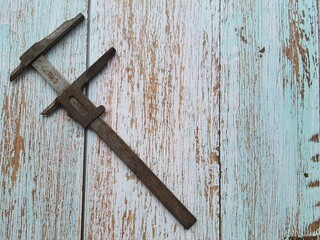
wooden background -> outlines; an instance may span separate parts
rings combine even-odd
[[[71,0],[67,1],[39,0],[0,0],[0,170],[0,239],[307,239],[302,236],[320,236],[320,181],[319,50],[319,1],[276,0],[226,1],[193,1],[179,0],[153,1],[143,0],[135,1]],[[13,83],[9,83],[9,74],[19,62],[19,56],[35,42],[46,36],[63,22],[80,12],[85,15],[86,21],[79,26],[46,55],[56,68],[71,82],[110,47],[117,48],[117,55],[108,66],[88,87],[88,95],[97,105],[102,104],[108,108],[104,118],[191,211],[199,221],[187,232],[93,132],[84,130],[61,110],[46,119],[39,114],[57,95],[33,68],[26,71]]]

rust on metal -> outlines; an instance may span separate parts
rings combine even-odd
[[[64,23],[55,31],[43,40],[33,45],[26,53],[21,56],[21,63],[18,68],[14,70],[10,77],[11,81],[17,77],[25,68],[31,65],[41,74],[60,95],[41,114],[48,115],[61,105],[65,108],[69,115],[84,127],[89,126],[114,152],[128,167],[183,226],[187,230],[196,222],[196,218],[192,214],[181,202],[164,184],[138,156],[116,133],[110,126],[99,117],[105,110],[103,106],[95,107],[93,103],[83,94],[82,89],[95,75],[105,67],[108,62],[115,54],[116,50],[112,47],[70,85],[64,78],[51,64],[43,55],[46,52],[52,47],[75,26],[85,18],[79,13],[76,17]]]
[[[67,21],[66,21],[61,25],[53,32],[45,38],[38,42],[32,45],[20,58],[21,62],[18,67],[14,70],[13,71],[10,76],[10,81],[12,81],[19,75],[35,60],[41,55],[45,54],[48,50],[49,50],[56,44],[67,34],[77,25],[84,20],[84,17],[80,12],[77,16]]]

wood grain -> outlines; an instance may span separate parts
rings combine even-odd
[[[219,177],[218,118],[218,98],[219,15],[218,2],[201,1],[188,4],[184,1],[139,1],[135,2],[117,1],[106,4],[102,1],[91,1],[90,12],[90,27],[89,62],[92,63],[110,47],[117,48],[117,56],[98,79],[89,86],[89,96],[95,103],[105,105],[108,111],[104,118],[115,130],[189,209],[199,221],[187,232],[148,191],[113,153],[89,130],[88,135],[86,156],[87,160],[86,209],[85,239],[217,239],[219,235],[218,186]]]
[[[82,230],[84,239],[312,239],[320,235],[320,190],[319,157],[320,153],[319,78],[319,1],[282,0],[218,1],[150,1],[146,0],[134,1],[71,0],[67,1],[14,0],[1,2],[0,17],[0,184],[0,239],[80,239]],[[199,220],[190,230],[186,231],[97,136],[89,130],[86,135],[80,126],[60,111],[48,118],[42,118],[40,113],[57,95],[35,70],[28,70],[14,83],[9,83],[9,73],[19,62],[19,56],[35,42],[46,36],[64,21],[80,13],[85,14],[89,24],[83,23],[47,54],[48,59],[71,82],[113,45],[117,50],[117,55],[103,72],[87,88],[91,101],[106,106],[107,112],[103,118],[132,148]],[[85,199],[82,207],[82,182],[85,177]],[[83,177],[83,162],[87,173]]]
[[[319,134],[319,93],[318,48],[318,14],[316,1],[260,1],[222,1],[221,34],[221,175],[221,222],[222,239],[285,239],[307,235],[311,236],[319,235],[319,209],[316,205],[320,198],[318,185],[320,165],[311,159],[320,151],[319,145],[311,141],[313,135]]]
[[[9,83],[9,74],[19,62],[19,56],[35,42],[46,36],[64,21],[75,16],[79,11],[86,12],[86,1],[68,1],[69,7],[61,2],[49,1],[8,1],[0,4],[5,8],[0,10],[0,50],[1,54],[0,65],[0,110],[0,167],[1,171],[0,178],[1,185],[0,190],[1,213],[0,220],[0,239],[74,239],[80,236],[82,172],[82,164],[84,144],[83,130],[61,111],[49,118],[44,118],[39,114],[57,96],[49,85],[33,70],[28,70],[24,73],[13,83]],[[71,81],[85,69],[86,49],[86,24],[84,23],[62,41],[48,53],[47,57],[65,77]]]

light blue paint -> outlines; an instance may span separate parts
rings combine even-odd
[[[319,132],[319,95],[317,37],[317,11],[315,2],[274,1],[241,2],[227,1],[222,4],[221,48],[222,58],[221,87],[222,97],[221,106],[222,128],[221,147],[222,181],[221,185],[222,223],[222,239],[283,239],[291,236],[314,235],[320,233],[307,231],[308,225],[319,218],[318,210],[314,207],[315,202],[320,199],[319,190],[307,188],[308,181],[319,178],[319,168],[310,159],[314,150],[309,140],[312,135]],[[294,63],[287,58],[284,48],[296,48],[290,45],[290,26],[295,18],[297,22],[297,27],[303,29],[309,40],[297,34],[301,49],[309,51],[309,58],[305,59],[307,67],[303,67],[302,54],[298,49],[299,79],[296,78]],[[305,77],[309,68],[312,84],[309,88]],[[265,53],[260,57],[259,51],[265,46]],[[304,85],[304,99],[299,92]],[[309,172],[310,178],[304,177],[304,172]],[[283,87],[284,79],[288,79],[285,87]],[[310,171],[311,163],[315,170]],[[305,23],[299,22],[303,19]]]
[[[7,24],[0,24],[0,51],[1,55],[0,62],[0,78],[1,80],[5,79],[8,74],[8,69],[5,68],[9,51],[9,25]],[[5,94],[6,94],[4,85],[0,83],[0,109],[3,109]],[[6,226],[8,225],[8,219],[3,211],[0,211],[0,226]],[[5,190],[2,184],[5,181],[5,177],[6,178],[4,174],[0,174],[0,194],[2,197],[5,193]],[[0,114],[0,137],[2,134],[3,130],[5,127],[4,116]],[[3,148],[3,144],[0,149],[0,166],[2,166],[5,158]],[[0,227],[0,238],[4,238],[2,233],[3,229]],[[5,203],[1,203],[1,207],[0,206],[1,210],[4,206],[2,204],[4,204]]]
[[[121,238],[138,238],[217,239],[220,234],[223,239],[286,239],[291,236],[320,235],[319,228],[312,232],[307,228],[320,218],[320,208],[315,206],[320,200],[320,188],[309,188],[308,184],[319,179],[319,164],[310,159],[320,152],[319,143],[309,141],[312,135],[319,133],[319,86],[318,13],[316,1],[221,1],[221,10],[219,1],[201,1],[190,4],[180,0],[163,2],[141,1],[130,6],[123,0],[106,4],[99,0],[91,2],[89,62],[93,63],[108,47],[115,46],[118,55],[89,88],[90,97],[94,102],[106,105],[109,110],[105,118],[129,144],[197,216],[199,222],[191,229],[185,232],[168,213],[128,171],[107,147],[98,140],[95,134],[88,133],[87,159],[88,163],[85,235]],[[86,14],[89,1],[24,1],[16,0],[3,3],[0,10],[0,135],[0,200],[1,204],[0,239],[44,239],[48,238],[75,239],[80,235],[83,146],[83,130],[61,111],[49,118],[43,119],[39,114],[57,95],[34,70],[26,71],[14,85],[8,82],[9,73],[18,63],[18,58],[30,45],[47,35],[65,20],[74,16],[79,12]],[[84,23],[67,36],[47,56],[62,74],[71,82],[85,70],[87,27]],[[218,162],[208,162],[212,153],[219,156],[219,127],[221,131],[221,177]],[[298,33],[295,40],[290,39],[290,28],[295,20]],[[297,63],[284,50],[296,48],[297,42]],[[16,151],[16,137],[21,137],[23,149]],[[220,80],[220,123],[219,118],[219,96],[214,90]],[[221,188],[221,212],[219,212],[218,188]],[[19,156],[17,169],[13,164],[14,157]],[[309,74],[312,83],[309,87],[306,78]],[[150,91],[154,82],[158,92]],[[264,47],[266,53],[258,53]],[[303,60],[304,51],[309,52]],[[209,190],[214,187],[213,195]]]

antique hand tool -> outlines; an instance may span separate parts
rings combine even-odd
[[[99,72],[105,67],[107,63],[115,54],[116,50],[112,47],[104,54],[79,77],[70,85],[65,79],[51,64],[43,55],[85,18],[82,14],[78,14],[76,17],[65,22],[47,37],[33,45],[20,57],[21,63],[10,75],[10,81],[12,81],[23,71],[31,65],[45,78],[60,95],[41,113],[44,115],[48,115],[54,111],[57,107],[61,106],[67,111],[68,115],[79,123],[85,128],[90,127],[116,154],[142,182],[186,229],[189,229],[197,220],[187,209],[161,181],[115,132],[99,117],[106,109],[102,106],[97,107],[83,94],[83,87]]]

